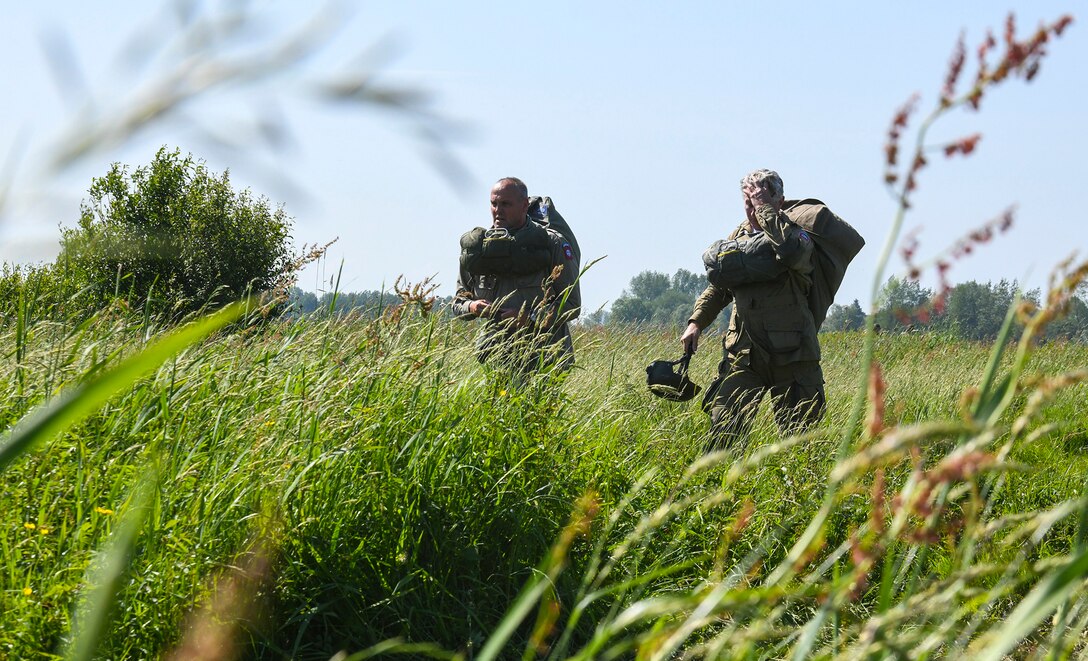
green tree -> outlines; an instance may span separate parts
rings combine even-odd
[[[845,305],[833,304],[829,310],[821,329],[823,331],[846,331],[859,330],[865,325],[866,316],[856,298],[851,305]]]
[[[1088,289],[1081,287],[1082,294],[1071,297],[1066,314],[1050,323],[1046,330],[1046,339],[1063,339],[1080,342],[1088,342],[1088,301],[1085,300]]]
[[[932,289],[924,288],[917,280],[903,279],[892,276],[882,288],[880,295],[881,304],[876,314],[876,322],[883,328],[888,330],[922,324],[929,315],[927,308],[933,297]]]
[[[609,323],[631,324],[646,323],[650,321],[653,315],[653,311],[647,301],[629,295],[625,294],[618,298],[612,305],[609,317]]]
[[[319,308],[319,301],[315,293],[306,291],[296,286],[292,286],[289,292],[288,299],[288,309],[291,314],[300,315],[305,315],[313,312]]]
[[[707,281],[705,275],[691,272],[685,269],[680,269],[672,276],[671,283],[671,289],[696,297],[707,287]]]
[[[943,323],[960,338],[971,340],[992,340],[996,338],[1017,292],[1017,284],[1003,279],[997,283],[981,283],[970,281],[956,285],[947,295]]]
[[[652,301],[666,292],[671,286],[670,278],[667,274],[651,271],[643,271],[632,278],[629,287],[632,297],[647,301]]]
[[[613,303],[609,316],[609,323],[631,324],[638,323],[666,326],[683,324],[689,317],[696,299],[706,286],[705,277],[680,268],[672,277],[661,272],[644,271],[633,277],[627,290]]]
[[[248,190],[234,191],[227,172],[217,176],[208,171],[203,162],[163,147],[149,165],[132,171],[116,162],[105,176],[93,180],[77,226],[63,231],[61,253],[55,266],[83,286],[92,307],[98,307],[119,293],[140,304],[151,299],[159,308],[187,311],[240,298],[248,291],[264,292],[281,283],[291,270],[289,245],[291,221],[282,208],[273,209],[265,197],[254,197]]]

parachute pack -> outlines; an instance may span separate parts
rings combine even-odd
[[[511,234],[506,229],[477,227],[462,235],[460,242],[461,250],[460,263],[462,268],[474,275],[526,275],[547,269],[550,265],[550,240],[543,228],[549,228],[560,234],[569,244],[576,260],[580,264],[580,249],[574,234],[566,220],[556,211],[550,197],[529,197],[529,208],[527,214],[533,226]],[[574,291],[579,291],[580,285],[576,282]]]
[[[580,248],[573,232],[568,223],[556,209],[550,197],[531,196],[529,200],[529,206],[528,215],[532,221],[558,232],[570,244],[576,264],[581,265],[581,257]],[[580,290],[580,277],[574,283],[571,294],[575,300],[581,301]]]
[[[530,219],[540,225],[554,230],[564,237],[571,246],[575,258],[581,265],[581,258],[580,249],[576,237],[566,220],[555,210],[554,205],[550,197],[531,196],[529,200],[529,206],[528,215]]]
[[[526,275],[548,269],[551,263],[551,239],[544,228],[535,224],[513,234],[502,228],[485,229],[479,226],[462,235],[460,242],[461,249],[460,262],[462,268],[474,275]]]
[[[789,219],[807,232],[814,240],[813,264],[814,268],[812,285],[807,301],[817,327],[821,326],[841,284],[849,264],[865,244],[863,237],[850,225],[836,215],[823,203],[816,199],[809,198],[801,200],[786,200],[782,209]]]
[[[708,281],[715,286],[732,289],[746,284],[774,279],[786,271],[786,267],[778,258],[765,234],[761,233],[749,240],[741,242],[734,240],[717,240],[702,255]]]

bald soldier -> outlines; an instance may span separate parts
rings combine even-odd
[[[485,321],[476,345],[478,360],[511,368],[524,373],[546,365],[566,370],[574,363],[573,346],[568,323],[579,315],[580,301],[576,282],[580,272],[577,253],[563,235],[529,217],[530,202],[526,185],[520,179],[509,177],[498,180],[491,190],[490,201],[492,223],[490,229],[476,228],[461,238],[460,270],[453,310],[460,318],[479,318]]]
[[[700,334],[731,301],[733,305],[729,326],[723,340],[724,350],[718,376],[703,399],[713,422],[707,452],[740,446],[745,442],[761,399],[770,392],[777,423],[783,434],[800,433],[820,420],[826,407],[816,323],[807,301],[812,281],[814,245],[810,236],[783,213],[784,192],[781,178],[775,171],[760,169],[747,175],[740,181],[746,219],[724,242],[718,242],[705,256],[710,283],[697,300],[681,341],[687,351],[695,352]]]

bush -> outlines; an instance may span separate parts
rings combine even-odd
[[[115,296],[127,296],[132,304],[150,304],[153,309],[187,312],[209,304],[216,305],[242,297],[247,291],[260,292],[274,288],[290,269],[289,247],[291,220],[280,207],[273,210],[265,197],[254,198],[247,189],[237,193],[231,187],[228,171],[219,176],[209,172],[202,161],[161,148],[150,165],[130,172],[126,166],[115,163],[104,177],[94,179],[89,190],[90,199],[82,204],[78,227],[63,231],[61,252],[55,267],[84,290],[81,299],[96,310]]]

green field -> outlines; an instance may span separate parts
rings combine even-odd
[[[3,469],[0,658],[30,659],[62,652],[76,617],[105,616],[102,639],[81,629],[74,644],[98,644],[102,658],[160,658],[178,650],[234,648],[242,657],[320,659],[372,649],[368,653],[505,658],[672,658],[685,651],[696,657],[953,657],[1011,648],[1017,656],[1078,655],[1088,615],[1083,488],[1088,475],[1085,346],[1051,343],[1034,349],[1004,412],[986,425],[971,421],[969,391],[983,382],[992,348],[928,334],[876,336],[874,353],[886,383],[884,431],[872,440],[863,425],[848,437],[853,463],[835,459],[862,383],[863,333],[822,335],[830,410],[822,424],[806,437],[782,442],[765,410],[744,453],[699,463],[708,422],[695,401],[678,405],[651,397],[644,384],[646,363],[679,354],[678,331],[583,328],[575,336],[579,366],[563,381],[537,380],[517,388],[476,364],[471,355],[472,325],[409,311],[397,319],[313,318],[234,327],[193,346],[114,396],[75,426],[21,454]],[[163,332],[138,315],[114,309],[80,325],[45,321],[3,325],[5,398],[0,410],[6,428],[70,388],[96,379]],[[710,335],[693,363],[695,382],[708,385],[721,351]],[[1014,369],[1011,344],[997,372]],[[111,595],[110,565],[124,569]],[[1016,424],[1026,406],[1039,412]],[[1068,382],[1039,381],[1065,374]]]

